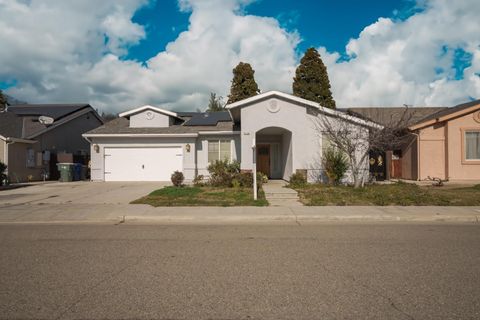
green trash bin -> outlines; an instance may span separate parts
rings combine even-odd
[[[60,174],[60,178],[59,181],[62,182],[69,182],[73,181],[74,169],[74,164],[72,163],[57,163],[57,167]]]

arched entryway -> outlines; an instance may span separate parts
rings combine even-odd
[[[255,140],[256,142],[256,171],[264,173],[271,179],[288,179],[292,173],[293,169],[292,168],[292,132],[286,129],[278,127],[267,127],[256,132]]]

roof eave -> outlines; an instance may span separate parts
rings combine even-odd
[[[82,137],[87,138],[96,138],[103,137],[118,138],[125,137],[138,138],[159,137],[198,137],[198,133],[180,133],[176,134],[172,133],[168,134],[169,133],[159,134],[150,134],[128,133],[115,133],[111,134],[103,133],[86,133],[82,135]]]
[[[480,104],[478,104],[468,108],[450,113],[443,116],[425,121],[420,122],[409,127],[409,130],[413,131],[421,129],[429,126],[447,121],[453,118],[459,117],[469,113],[474,112],[477,110],[480,110]]]

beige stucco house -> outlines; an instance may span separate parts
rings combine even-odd
[[[238,160],[243,171],[261,171],[271,178],[288,180],[292,173],[299,171],[307,174],[309,181],[318,181],[324,178],[321,162],[322,152],[322,139],[315,125],[315,121],[326,117],[334,121],[347,121],[343,112],[323,108],[317,103],[276,91],[270,91],[226,106],[226,111],[213,113],[173,112],[153,106],[145,106],[122,113],[119,118],[83,135],[91,144],[91,180],[110,181],[169,181],[172,173],[176,170],[184,172],[186,180],[192,180],[197,175],[208,175],[207,166],[215,160]],[[356,117],[347,117],[353,129],[368,135],[368,128],[377,125]],[[363,167],[366,176],[368,174],[368,158]]]
[[[417,180],[424,180],[430,177],[437,177],[442,179],[455,180],[480,180],[480,101],[478,100],[442,110],[423,119],[409,128],[416,137],[416,143],[409,148],[416,148],[418,162],[412,162],[412,167],[417,166]]]
[[[103,120],[89,104],[26,104],[10,106],[0,112],[0,161],[8,165],[7,174],[11,182],[23,182],[31,180],[40,180],[44,178],[58,179],[58,172],[56,167],[57,157],[62,154],[68,154],[77,159],[82,159],[87,161],[90,150],[89,144],[82,138],[82,134],[103,124]]]

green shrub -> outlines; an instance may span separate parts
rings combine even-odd
[[[171,175],[171,181],[175,187],[179,187],[183,185],[184,180],[184,176],[182,172],[176,171]]]
[[[232,186],[233,188],[237,188],[237,189],[241,187],[241,184],[235,177],[232,181]]]
[[[298,172],[296,173],[295,173],[290,176],[289,185],[289,186],[296,187],[302,187],[306,185],[307,184],[307,180],[304,174]]]
[[[197,187],[201,187],[206,185],[206,183],[204,175],[197,175],[193,180],[193,185]]]
[[[217,160],[209,165],[207,169],[208,169],[210,175],[210,179],[209,181],[212,186],[221,187],[231,187],[233,179],[240,173],[240,164],[238,161],[230,162],[227,160]]]
[[[239,182],[239,183],[241,187],[250,188],[253,186],[253,174],[250,172],[243,172],[236,174],[234,180]]]
[[[7,178],[6,174],[5,174],[7,167],[7,165],[0,161],[0,185],[2,185]]]
[[[323,155],[322,161],[323,167],[328,178],[330,184],[337,185],[341,180],[344,176],[348,168],[348,160],[342,152],[338,151],[333,148],[328,148]]]
[[[264,183],[268,182],[268,177],[264,174],[260,172],[257,172],[257,187],[261,187]],[[252,184],[253,186],[253,181]]]
[[[268,183],[268,179],[269,180],[267,175],[261,172],[258,172],[257,178],[258,177],[259,177],[258,180],[261,181],[262,184],[264,184]]]

